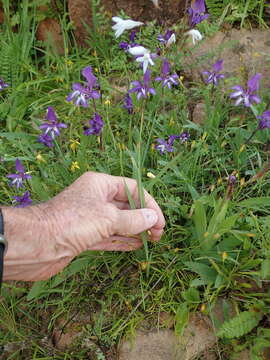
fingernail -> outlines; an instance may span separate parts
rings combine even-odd
[[[158,216],[156,212],[154,210],[146,209],[142,209],[143,215],[145,219],[148,226],[149,227],[153,227],[151,226],[155,225],[158,220]]]

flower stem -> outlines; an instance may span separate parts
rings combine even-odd
[[[244,145],[247,145],[256,133],[259,129],[259,127],[257,127],[252,133],[248,139],[244,142]]]

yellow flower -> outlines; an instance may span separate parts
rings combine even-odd
[[[175,124],[175,122],[173,118],[171,118],[169,122],[169,126],[171,126]]]
[[[222,255],[222,259],[223,263],[227,258],[228,256],[227,252],[223,252]]]
[[[150,178],[154,179],[156,176],[152,173],[151,172],[147,172],[147,177]]]
[[[244,177],[240,179],[240,185],[241,187],[245,185],[245,178]]]
[[[206,305],[205,304],[201,304],[200,309],[201,312],[205,312],[206,308]]]
[[[62,77],[58,76],[56,78],[56,82],[59,83],[63,83],[64,81],[64,79]]]
[[[76,169],[80,169],[79,165],[77,161],[73,161],[71,165],[70,171],[71,170],[73,173]]]
[[[39,162],[46,162],[46,161],[40,153],[39,152],[36,156],[36,160]]]
[[[67,58],[66,63],[68,66],[72,66],[73,64],[73,63],[69,58],[68,60]]]
[[[110,106],[111,104],[111,100],[110,99],[106,99],[104,103],[106,105]]]
[[[78,140],[72,139],[70,140],[70,144],[71,142],[70,147],[73,152],[75,152],[78,146],[79,144],[80,146],[80,142]]]
[[[208,132],[204,132],[202,138],[201,138],[203,142],[205,140],[208,134],[206,133]]]
[[[240,151],[240,153],[244,151],[246,147],[244,143],[240,148],[239,153]]]
[[[210,189],[210,192],[213,192],[215,188],[215,186],[216,185],[212,184],[209,189]]]

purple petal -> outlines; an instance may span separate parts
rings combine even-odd
[[[51,121],[52,122],[56,122],[57,120],[56,114],[53,107],[49,106],[47,109],[47,120]]]
[[[213,66],[214,71],[216,72],[220,72],[222,70],[223,66],[223,60],[221,59],[222,60],[218,60]]]
[[[169,74],[170,70],[170,64],[168,60],[166,59],[164,59],[162,66],[162,74],[165,75]]]
[[[100,93],[98,91],[94,90],[91,92],[91,98],[95,99],[99,99],[100,97]]]
[[[259,82],[262,75],[259,73],[257,73],[248,81],[247,86],[248,84],[248,88],[250,92],[254,92],[259,90]]]
[[[256,104],[261,103],[261,100],[259,96],[255,95],[250,95],[249,97],[251,102],[252,101],[258,103]]]
[[[86,79],[88,83],[91,87],[93,87],[97,79],[96,78],[93,74],[92,69],[92,67],[91,66],[88,66],[83,69],[82,70],[81,72],[82,74]]]
[[[192,6],[191,7],[196,11],[194,12],[200,13],[204,13],[206,9],[205,6],[205,1],[203,0],[195,0]]]
[[[24,173],[24,168],[19,159],[16,159],[15,165],[16,164],[15,166],[17,171],[21,173]]]
[[[149,69],[145,71],[144,78],[144,83],[148,85],[148,84],[150,81],[151,76],[151,72]]]

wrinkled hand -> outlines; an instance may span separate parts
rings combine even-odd
[[[17,214],[12,213],[15,221],[19,218],[22,222],[25,215],[25,230],[14,227],[9,229],[9,223],[7,219],[7,227],[9,246],[5,261],[4,279],[35,280],[47,279],[61,270],[77,255],[86,250],[107,250],[128,251],[138,249],[142,244],[138,234],[145,230],[150,229],[150,239],[157,242],[160,238],[165,224],[163,214],[154,199],[145,190],[145,209],[130,210],[126,189],[126,185],[139,208],[139,201],[136,181],[132,179],[91,172],[87,172],[71,185],[48,202],[22,209],[4,208],[4,220],[11,210],[17,210]]]

